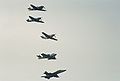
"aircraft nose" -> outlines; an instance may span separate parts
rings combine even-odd
[[[66,70],[63,70],[64,73]]]

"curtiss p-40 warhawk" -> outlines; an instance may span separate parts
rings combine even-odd
[[[31,6],[27,9],[31,11],[35,10],[42,11],[46,11],[44,6],[35,6],[32,4],[29,5]]]
[[[50,54],[47,54],[43,53],[41,55],[37,55],[38,59],[44,59],[53,60],[51,59],[55,60],[57,58],[54,56],[58,55],[54,53]]]
[[[41,33],[45,36],[41,36],[41,38],[46,39],[51,39],[57,41],[58,39],[57,40],[55,34],[48,35],[47,33],[43,32]]]
[[[48,79],[49,79],[53,77],[59,78],[58,74],[59,74],[66,71],[67,70],[57,70],[56,72],[50,73],[46,71],[44,72],[45,76],[40,76],[45,78]]]
[[[25,20],[28,22],[35,22],[44,23],[41,19],[41,17],[35,18],[31,16],[29,16],[30,19]]]

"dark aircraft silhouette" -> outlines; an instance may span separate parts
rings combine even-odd
[[[48,79],[49,79],[53,77],[59,78],[58,74],[66,71],[67,70],[57,70],[57,71],[52,73],[48,73],[47,71],[44,72],[45,76],[40,76],[45,78]]]
[[[41,55],[37,55],[38,59],[46,59],[50,60],[54,59],[55,61],[56,57],[54,57],[58,54],[51,53],[53,54],[48,54],[42,53]]]
[[[29,5],[32,6],[27,9],[31,11],[35,10],[42,11],[46,11],[44,6],[35,6],[32,4]]]
[[[25,20],[28,22],[35,22],[44,23],[41,19],[41,17],[35,18],[31,16],[29,16],[30,19]]]
[[[41,36],[41,38],[46,39],[51,39],[57,41],[58,39],[57,40],[55,34],[53,34],[49,35],[44,32],[41,33],[45,36]],[[54,39],[54,37],[55,37],[55,38]]]

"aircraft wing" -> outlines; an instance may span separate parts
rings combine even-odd
[[[57,54],[52,53],[51,56],[56,56]]]
[[[37,7],[41,9],[46,7],[42,6],[39,6],[40,7]]]
[[[53,73],[57,74],[67,71],[65,70],[59,70]]]
[[[58,41],[56,40],[58,39],[53,38],[50,39]]]
[[[39,20],[42,18],[40,17],[36,18]]]
[[[31,16],[28,17],[33,20],[36,19]]]
[[[41,55],[44,57],[44,56],[48,56],[46,54],[42,53]]]
[[[30,4],[31,7],[35,9],[36,9],[36,5],[35,7],[34,5]]]
[[[37,22],[44,23],[46,22],[40,21]]]
[[[39,36],[42,37],[40,38],[47,39],[47,38],[43,36]]]
[[[47,38],[48,36],[49,35],[43,32],[41,33],[46,36]]]
[[[54,37],[55,36],[56,38],[55,34],[53,34],[49,36]]]

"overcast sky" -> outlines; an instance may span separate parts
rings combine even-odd
[[[49,81],[120,81],[120,0],[0,0],[0,81],[46,81],[46,79],[40,77],[45,72],[43,71],[53,72],[59,69],[66,69],[67,71],[61,74],[59,79],[53,78]],[[39,60],[36,57],[36,53],[43,53],[41,52],[48,53],[57,53],[57,61]],[[28,11],[27,9],[31,3],[32,3],[38,6],[43,4],[47,10],[46,12],[36,12],[38,11],[32,12]],[[58,42],[50,40],[44,40],[40,38],[41,32],[43,31],[49,34],[55,33],[58,39]],[[27,23],[26,20],[30,14],[35,17],[42,17],[42,19],[45,23],[44,24],[34,23]]]

